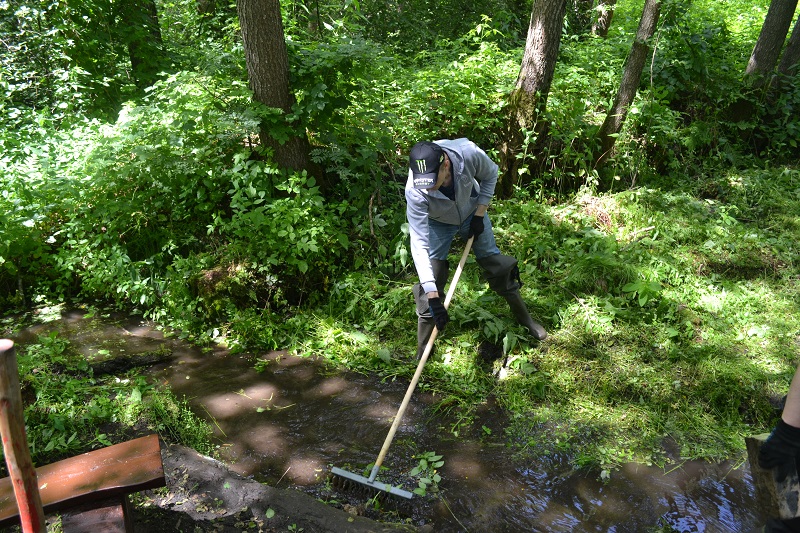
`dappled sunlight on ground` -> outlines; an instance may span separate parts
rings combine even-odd
[[[753,486],[747,466],[685,462],[668,471],[636,464],[622,465],[603,483],[596,470],[576,472],[566,458],[553,453],[534,460],[515,455],[503,437],[508,417],[496,403],[481,406],[472,425],[461,426],[458,438],[448,431],[452,421],[434,410],[435,400],[428,392],[416,391],[384,463],[379,479],[412,490],[417,484],[409,472],[419,464],[419,455],[430,451],[442,456],[440,491],[435,497],[414,498],[418,516],[441,533],[461,531],[644,531],[660,522],[682,530],[747,532],[760,519],[753,507]],[[281,488],[297,487],[313,493],[321,490],[332,465],[359,474],[375,460],[408,385],[402,378],[386,382],[361,374],[333,373],[325,362],[278,352],[250,355],[230,353],[218,347],[205,351],[157,334],[132,318],[81,321],[75,314],[65,313],[65,321],[31,328],[15,339],[31,342],[54,327],[88,358],[130,356],[155,350],[169,353],[167,359],[150,366],[147,374],[156,382],[169,385],[179,399],[185,397],[197,415],[211,423],[221,456],[232,471]],[[531,422],[531,431],[537,431],[534,441],[548,440],[548,425]]]
[[[294,483],[302,485],[309,485],[319,482],[320,473],[327,469],[326,465],[320,462],[319,458],[315,456],[307,456],[299,455],[291,458],[287,467],[286,476]]]
[[[308,392],[308,398],[319,398],[342,394],[346,391],[348,385],[347,380],[341,377],[332,377],[324,380],[316,386],[313,390]]]

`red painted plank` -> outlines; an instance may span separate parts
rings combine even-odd
[[[76,508],[64,512],[61,517],[62,530],[66,533],[124,533],[134,531],[130,522],[127,498],[123,496]]]
[[[96,450],[51,464],[36,469],[40,493],[45,513],[62,511],[81,504],[166,485],[161,457],[159,440],[157,434],[144,437]],[[20,521],[10,479],[0,479],[0,527]]]

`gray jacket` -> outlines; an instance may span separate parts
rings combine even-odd
[[[465,138],[452,140],[438,140],[434,142],[443,148],[451,161],[455,188],[455,201],[451,200],[441,192],[414,188],[412,174],[410,170],[405,190],[407,206],[406,214],[409,225],[412,255],[419,278],[425,292],[437,291],[430,260],[429,248],[428,219],[433,219],[446,224],[460,225],[473,214],[479,204],[488,205],[493,196],[498,178],[498,166],[474,143]]]

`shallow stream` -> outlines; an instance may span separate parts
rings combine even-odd
[[[278,352],[259,356],[268,361],[259,372],[254,369],[253,356],[231,354],[223,349],[205,351],[164,335],[150,324],[135,317],[86,318],[81,311],[63,311],[53,320],[10,334],[17,344],[35,343],[37,336],[56,331],[90,359],[150,353],[167,348],[172,354],[169,361],[156,364],[146,371],[153,379],[170,385],[178,397],[186,396],[197,414],[213,423],[223,458],[239,473],[279,487],[318,493],[332,465],[355,471],[374,461],[407,387],[407,382],[386,383],[368,376],[333,371],[322,362]],[[413,455],[431,450],[443,456],[441,498],[419,499],[414,520],[431,524],[436,532],[644,532],[656,526],[668,526],[679,532],[752,532],[766,520],[755,507],[755,493],[748,464],[685,462],[666,470],[628,463],[602,483],[595,472],[576,472],[561,458],[552,456],[535,463],[520,460],[503,443],[503,412],[489,405],[479,415],[474,434],[456,438],[447,430],[447,421],[433,413],[433,400],[425,394],[417,394],[412,400],[386,459],[391,475],[400,479],[418,462]]]

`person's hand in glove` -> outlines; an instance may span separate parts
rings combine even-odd
[[[763,529],[764,533],[796,533],[800,532],[800,517],[797,517],[789,519],[770,519],[765,525]]]
[[[781,482],[796,469],[796,458],[800,450],[800,429],[788,424],[780,420],[769,437],[760,449],[758,459],[759,465],[766,469],[775,469],[776,480]]]
[[[440,333],[442,332],[449,321],[449,316],[447,311],[439,297],[435,297],[428,300],[431,313],[435,322],[436,326]]]
[[[484,217],[482,216],[473,215],[473,216],[470,222],[470,227],[469,231],[468,238],[475,237],[479,236],[484,230]]]

